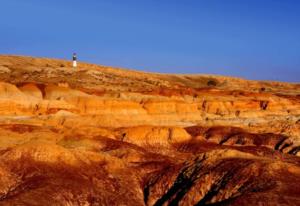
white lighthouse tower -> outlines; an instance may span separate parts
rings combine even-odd
[[[72,63],[74,69],[75,68],[77,67],[77,57],[76,53],[73,53],[73,65]]]

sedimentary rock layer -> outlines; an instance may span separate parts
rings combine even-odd
[[[235,78],[206,75],[195,75],[155,74],[80,63],[77,69],[72,68],[70,62],[50,59],[10,56],[0,56],[0,205],[210,205],[251,205],[255,204],[272,205],[300,205],[300,199],[300,151],[300,85],[277,82],[252,81]]]

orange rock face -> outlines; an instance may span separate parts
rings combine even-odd
[[[150,205],[300,205],[300,84],[250,81],[241,79],[208,75],[162,75],[80,63],[77,69],[71,68],[71,62],[48,59],[0,55],[0,205]]]

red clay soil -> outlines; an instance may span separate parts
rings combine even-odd
[[[76,206],[99,205],[157,206],[162,205],[283,205],[300,205],[300,85],[278,82],[263,82],[209,75],[195,75],[155,74],[88,64],[80,62],[76,71],[68,61],[38,58],[11,56],[0,56],[0,206],[19,206],[72,205]]]

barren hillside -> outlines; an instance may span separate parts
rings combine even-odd
[[[209,75],[190,75],[158,74],[80,63],[77,69],[71,68],[71,62],[51,59],[0,55],[0,205],[158,205],[300,205],[300,84],[292,83],[252,81],[242,79]]]

